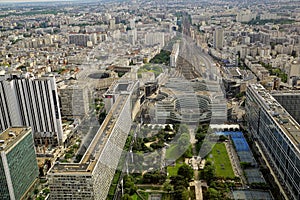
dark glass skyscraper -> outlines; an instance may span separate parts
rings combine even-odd
[[[38,167],[35,153],[34,146],[33,138],[31,128],[22,127],[20,128],[10,128],[0,134],[0,152],[1,156],[0,163],[0,199],[9,199],[13,200],[22,198],[32,186],[38,178]]]

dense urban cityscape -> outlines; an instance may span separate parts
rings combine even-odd
[[[210,200],[224,199],[300,200],[300,2],[283,0],[243,1],[223,0],[203,1],[145,0],[91,0],[87,1],[73,0],[60,1],[18,0],[0,2],[0,199],[7,200],[33,199],[38,200]]]

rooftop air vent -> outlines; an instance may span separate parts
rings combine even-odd
[[[8,135],[11,137],[15,137],[17,135],[12,131],[10,131]]]

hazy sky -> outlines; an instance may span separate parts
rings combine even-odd
[[[57,1],[55,2],[60,1],[73,1],[71,0],[0,0],[0,3],[6,2],[4,3],[12,2],[10,3],[23,2],[46,2]]]

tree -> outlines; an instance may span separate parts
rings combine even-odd
[[[128,194],[124,194],[122,198],[122,200],[133,200],[133,198]]]
[[[194,174],[194,171],[193,170],[189,165],[185,164],[183,165],[180,167],[179,167],[178,171],[178,175],[180,175],[184,177],[189,181],[193,178]]]
[[[222,198],[220,192],[213,188],[209,188],[208,191],[209,200],[210,199],[221,199]]]
[[[169,124],[167,124],[164,129],[164,130],[168,132],[168,131],[172,131],[172,130]]]
[[[181,186],[188,187],[189,185],[189,184],[186,178],[181,175],[176,175],[178,176],[173,176],[170,178],[171,180],[170,184],[171,183],[174,187],[174,189],[179,186]]]
[[[181,199],[184,200],[188,200],[190,196],[190,194],[188,190],[186,189],[184,189],[181,194]]]
[[[244,95],[245,97],[245,92],[243,92],[236,94],[236,96],[235,97],[239,99],[243,97]]]
[[[219,138],[219,141],[223,142],[229,139],[225,136],[223,135],[222,134]]]
[[[34,189],[34,194],[38,194],[39,192],[39,190],[38,189]]]
[[[124,183],[124,190],[126,194],[132,195],[136,192],[137,188],[134,183],[133,179],[134,178],[128,175],[126,175],[126,177],[125,175],[123,179]]]
[[[163,188],[163,190],[168,192],[172,191],[172,186],[169,182],[165,182],[167,183],[164,183]]]
[[[204,174],[204,179],[209,183],[214,179],[215,175],[215,169],[213,165],[206,165],[203,172]]]
[[[50,189],[49,188],[45,188],[43,191],[44,195],[46,195],[46,196],[50,193]]]
[[[68,153],[65,154],[65,159],[69,159],[72,158],[72,154]]]
[[[165,145],[164,146],[164,141],[161,140],[156,143],[152,143],[150,146],[151,148],[156,149],[160,149],[164,147]]]
[[[45,176],[44,171],[44,166],[40,167],[39,168],[39,176]]]
[[[154,172],[149,172],[144,174],[143,177],[143,183],[161,184],[165,182],[166,178],[166,175],[161,173],[160,171],[156,171]]]
[[[201,133],[197,133],[195,137],[198,141],[198,142],[202,142],[205,138],[206,134]]]
[[[104,111],[100,113],[99,117],[99,121],[101,125],[104,120],[106,116],[106,112],[104,109]]]
[[[190,199],[189,198],[189,193],[186,187],[182,186],[177,186],[174,191],[174,195],[175,199],[186,200]]]
[[[120,77],[124,76],[126,72],[118,72],[118,77]]]
[[[151,59],[150,62],[151,63],[158,64],[162,64],[166,63],[165,64],[169,65],[171,52],[164,50],[160,50],[162,51],[158,54],[154,56],[155,57]]]
[[[209,127],[209,125],[205,124],[201,125],[199,125],[197,131],[197,133],[201,133],[205,134],[207,131]]]

